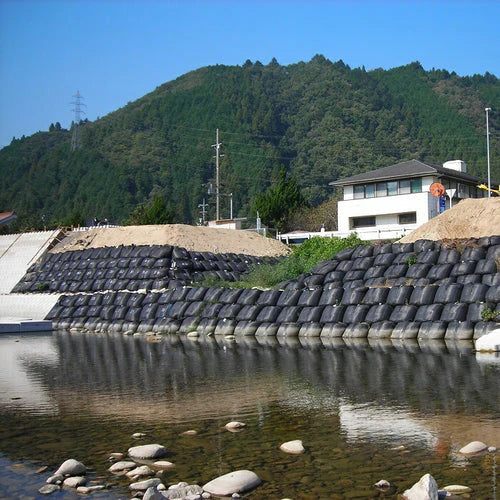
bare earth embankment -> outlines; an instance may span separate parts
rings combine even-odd
[[[472,199],[466,199],[426,223],[401,239],[400,241],[404,243],[413,242],[422,239],[434,240],[478,238],[487,236],[500,235],[500,197],[490,197],[492,198]]]
[[[94,228],[87,231],[73,232],[51,251],[57,252],[124,245],[169,245],[183,247],[190,251],[221,253],[232,253],[259,256],[277,256],[286,255],[291,252],[288,247],[277,240],[264,237],[253,232],[247,231],[238,231],[220,228],[212,228],[179,224],[171,224],[167,225],[155,225],[129,226],[110,228]]]

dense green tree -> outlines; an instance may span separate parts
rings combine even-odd
[[[167,205],[165,198],[161,195],[157,195],[148,203],[142,203],[136,207],[130,216],[127,222],[130,225],[138,225],[169,224],[174,222],[175,218],[174,210]]]
[[[260,194],[255,198],[254,205],[254,211],[259,213],[259,215],[265,224],[279,231],[283,231],[287,229],[290,216],[299,209],[306,206],[307,204],[294,177],[287,175],[285,168],[281,167],[276,185],[268,188],[264,193]]]

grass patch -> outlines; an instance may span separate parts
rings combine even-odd
[[[262,264],[254,266],[249,273],[245,274],[240,281],[230,282],[210,277],[198,283],[199,286],[245,288],[272,288],[281,282],[290,280],[310,271],[322,261],[333,258],[339,252],[347,248],[352,248],[367,243],[360,240],[357,234],[353,233],[348,238],[332,238],[314,237],[295,247],[292,253],[275,264]]]

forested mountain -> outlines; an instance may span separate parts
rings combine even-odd
[[[98,217],[123,222],[136,206],[161,194],[173,208],[178,222],[196,222],[203,198],[214,201],[207,193],[207,184],[215,180],[214,149],[216,127],[220,132],[222,193],[233,193],[235,216],[249,216],[253,199],[270,185],[283,164],[296,179],[309,203],[318,204],[333,195],[327,183],[336,179],[413,158],[436,163],[458,158],[466,161],[470,173],[486,177],[485,107],[494,108],[490,117],[492,178],[500,179],[498,121],[494,112],[500,108],[500,81],[492,74],[461,77],[443,70],[425,71],[418,62],[389,70],[352,69],[341,61],[333,63],[318,54],[311,61],[282,66],[274,59],[267,65],[247,61],[241,66],[210,66],[188,73],[95,122],[82,122],[80,126],[82,148],[74,152],[70,151],[71,131],[51,126],[50,131],[15,140],[0,151],[0,211],[14,210],[19,214],[29,214],[37,221],[60,221],[70,214],[80,214],[85,218]],[[223,198],[221,215],[228,218],[227,198]]]

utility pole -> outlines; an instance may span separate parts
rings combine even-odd
[[[205,198],[203,198],[203,203],[198,205],[199,208],[201,208],[202,219],[202,223],[204,226],[205,222],[206,208],[209,205],[205,202]]]
[[[489,108],[485,108],[486,116],[486,125],[487,147],[487,169],[488,191],[488,197],[491,197],[491,186],[490,165],[490,156],[489,135],[489,111],[491,111],[491,108],[487,107]]]
[[[81,107],[86,105],[81,102],[83,98],[77,89],[77,93],[73,96],[74,100],[71,104],[75,106],[72,110],[74,113],[74,117],[73,130],[71,144],[71,151],[75,151],[81,148],[81,141],[79,127],[79,123],[81,119],[81,114],[86,112],[82,110]]]
[[[216,221],[220,220],[220,190],[219,167],[219,157],[224,155],[220,155],[220,149],[221,143],[219,143],[219,132],[217,127],[216,132],[216,144],[211,146],[215,148],[216,154],[215,153],[216,165]]]

